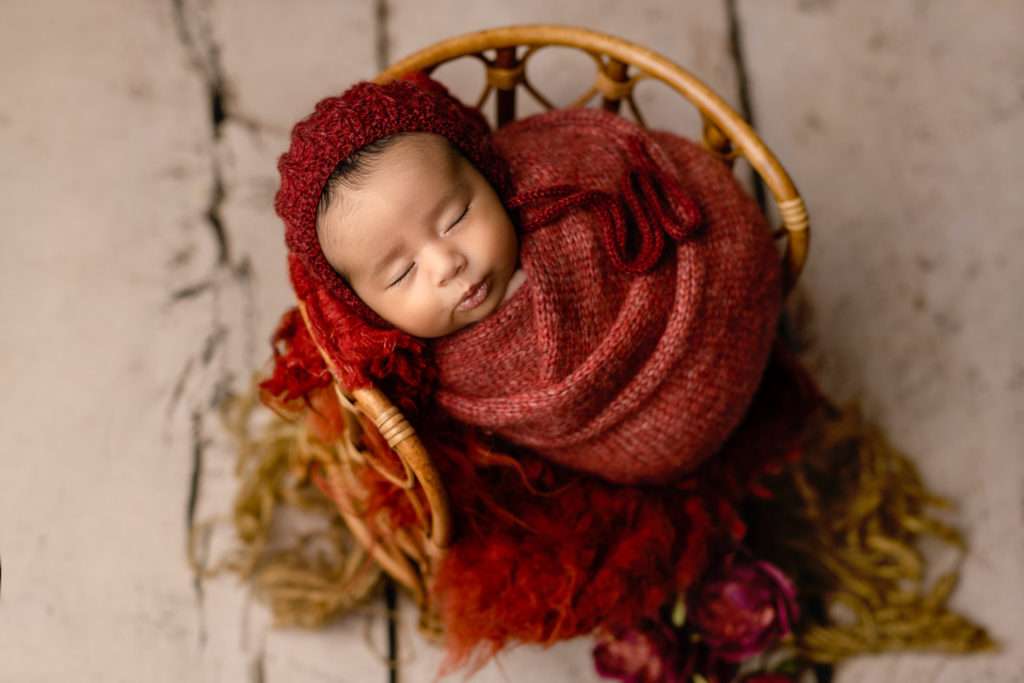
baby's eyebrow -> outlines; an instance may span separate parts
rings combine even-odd
[[[430,212],[427,219],[429,223],[435,223],[439,218],[444,208],[462,193],[465,187],[464,181],[460,179],[458,182],[451,184],[448,190]]]
[[[402,252],[401,245],[393,245],[391,249],[380,259],[377,262],[371,274],[372,277],[377,277],[386,266]]]

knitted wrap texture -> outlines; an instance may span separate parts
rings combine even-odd
[[[563,110],[525,119],[495,132],[495,144],[510,166],[517,195],[566,183],[582,190],[622,194],[621,180],[636,165],[636,149],[655,164],[662,180],[653,197],[670,195],[674,182],[698,204],[704,224],[667,245],[668,256],[646,273],[636,274],[617,268],[597,226],[605,219],[597,209],[584,207],[565,212],[543,228],[527,230],[521,240],[520,258],[527,280],[500,309],[479,323],[432,342],[438,372],[437,403],[459,421],[479,427],[531,449],[560,464],[623,483],[661,482],[687,474],[719,449],[746,413],[768,360],[781,307],[781,266],[764,217],[724,164],[693,143],[668,133],[648,133],[620,117],[598,110]]]

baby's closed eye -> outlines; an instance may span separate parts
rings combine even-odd
[[[409,264],[401,274],[395,279],[388,284],[388,288],[390,288],[397,285],[407,277],[412,270],[415,265],[415,262]]]
[[[452,230],[457,225],[463,220],[468,213],[471,204],[467,204],[455,221],[445,229],[443,234],[446,234]]]

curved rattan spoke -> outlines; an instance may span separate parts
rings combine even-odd
[[[578,108],[585,107],[599,92],[596,85],[590,87],[587,91],[571,104],[568,108]]]
[[[373,469],[382,477],[399,488],[407,489],[415,485],[415,478],[408,465],[396,453],[395,455],[402,467],[403,472],[401,477],[392,472],[370,449],[360,447],[357,443],[358,437],[366,427],[357,417],[358,413],[349,413],[343,409],[342,414],[351,419],[352,428],[347,428],[338,442],[339,454],[344,456],[353,463]]]
[[[356,412],[356,407],[352,398],[347,395],[339,384],[335,383],[334,388],[335,394],[343,408],[348,410],[353,413]]]
[[[545,110],[550,111],[557,108],[550,99],[543,95],[528,77],[527,70],[528,61],[538,52],[546,46],[540,45],[533,45],[528,47],[526,51],[520,59],[522,67],[522,78],[520,82],[524,88]]]
[[[389,426],[393,433],[400,432],[405,435],[401,440],[389,439],[389,444],[414,473],[417,482],[422,488],[431,510],[430,523],[431,541],[440,547],[445,547],[449,543],[451,524],[449,503],[446,490],[442,485],[440,477],[427,452],[411,427],[406,432],[404,426],[400,431],[386,411],[393,406],[381,392],[373,387],[355,390],[358,408],[371,418]]]
[[[626,98],[627,104],[631,112],[640,126],[645,129],[649,128],[631,92]]]
[[[424,529],[430,529],[430,521],[424,508],[424,504],[419,496],[418,489],[409,487],[404,492],[409,501],[417,520]]]
[[[524,77],[522,81],[522,85],[531,96],[549,112],[557,107],[538,91],[524,74]]]
[[[607,55],[597,51],[585,48],[581,48],[581,50],[595,61],[596,66],[599,71],[603,71],[607,69]]]
[[[404,460],[396,455],[403,468],[403,475],[401,478],[392,472],[373,455],[371,451],[367,450],[364,454],[365,463],[385,479],[396,486],[402,489],[411,489],[415,484],[415,477],[408,465]]]
[[[481,109],[486,102],[489,96],[494,90],[494,88],[491,84],[487,83],[484,87],[481,93],[476,102],[475,107],[477,110]]]
[[[337,469],[340,474],[338,476],[344,479],[344,481],[349,490],[359,490],[363,488],[355,469],[351,460],[347,460],[340,463]],[[352,512],[356,512],[354,509]]]
[[[339,511],[353,535],[382,567],[386,571],[414,594],[418,601],[423,599],[424,591],[419,574],[402,553],[390,546],[381,534],[374,532],[367,523],[362,515],[357,512],[357,507],[351,495],[352,489],[346,481],[342,480],[340,468],[332,468],[326,472],[326,482],[332,498],[336,503]]]
[[[520,58],[521,61],[525,63],[537,52],[541,49],[545,47],[550,47],[543,45],[530,45],[524,53]]]
[[[344,456],[344,459],[359,465],[366,466],[367,464],[364,454],[348,436],[348,430],[338,441],[339,455]]]
[[[423,550],[422,545],[415,540],[406,529],[400,528],[394,531],[395,544],[404,554],[412,559],[417,564],[421,574],[425,572],[429,558]]]

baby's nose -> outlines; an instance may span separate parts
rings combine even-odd
[[[446,247],[438,247],[432,257],[433,269],[438,286],[444,286],[459,275],[466,267],[467,261],[463,254],[458,250]]]

